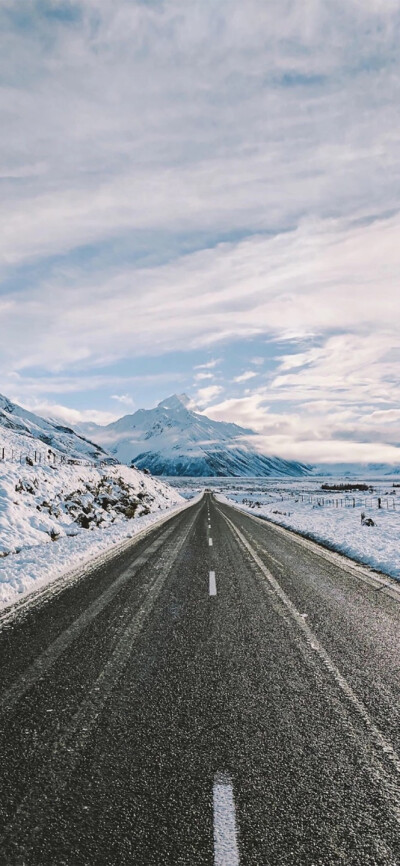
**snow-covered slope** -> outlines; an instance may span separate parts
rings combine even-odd
[[[104,530],[118,522],[124,522],[184,502],[178,491],[159,479],[154,479],[142,472],[125,466],[72,466],[67,464],[38,466],[21,465],[5,461],[0,464],[0,558],[36,544],[42,544],[66,536],[75,536],[80,533],[99,528]]]
[[[7,460],[0,463],[0,608],[17,600],[21,595],[50,583],[56,578],[87,562],[102,552],[106,553],[160,519],[163,514],[167,514],[185,505],[185,501],[178,492],[160,479],[154,479],[144,473],[126,466],[76,465],[63,464],[33,465],[15,463]]]
[[[139,468],[147,467],[154,475],[181,476],[292,476],[307,475],[311,468],[301,463],[258,454],[250,439],[257,436],[253,431],[231,423],[215,421],[189,408],[190,402],[186,395],[173,395],[150,410],[141,409],[105,427],[94,425],[85,425],[82,429],[112,453],[120,462],[128,464],[132,462]]]
[[[72,430],[72,429],[43,418],[22,408],[0,394],[0,459],[4,453],[5,458],[18,457],[21,453],[23,458],[36,454],[37,458],[41,457],[41,462],[48,460],[49,450],[59,457],[64,456],[72,459],[91,460],[97,461],[107,456],[102,448]]]

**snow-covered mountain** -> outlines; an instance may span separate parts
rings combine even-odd
[[[41,417],[24,409],[0,394],[0,459],[4,451],[5,458],[10,457],[13,452],[16,457],[20,453],[25,457],[31,455],[36,451],[43,459],[47,457],[50,448],[55,454],[74,459],[92,460],[96,461],[107,457],[102,447],[93,443],[83,436],[76,433],[72,429]]]
[[[139,468],[147,468],[153,475],[210,477],[215,476],[296,476],[308,474],[312,469],[301,463],[259,454],[251,442],[252,437],[256,438],[254,431],[240,427],[233,423],[215,421],[200,413],[189,408],[191,400],[185,394],[173,395],[150,410],[141,409],[104,427],[92,424],[82,425],[82,429],[112,453],[121,463],[134,464]]]

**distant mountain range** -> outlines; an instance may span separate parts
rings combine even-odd
[[[400,475],[400,464],[370,463],[366,464],[358,463],[326,463],[322,464],[315,464],[313,467],[313,476],[325,476],[345,477],[362,476],[366,478],[373,478],[385,476],[395,476]]]
[[[215,421],[190,408],[190,400],[185,394],[179,395],[175,394],[162,401],[152,410],[141,409],[106,426],[91,424],[81,425],[80,429],[98,442],[121,462],[128,464],[134,463],[140,469],[147,468],[153,475],[210,477],[215,476],[299,476],[311,474],[311,467],[304,464],[258,453],[250,440],[257,435],[253,431],[231,423]]]
[[[76,430],[54,420],[45,419],[21,407],[0,394],[0,460],[4,449],[6,458],[12,454],[32,455],[36,451],[43,456],[50,450],[66,457],[79,460],[118,462],[148,470],[154,475],[194,477],[261,477],[348,476],[380,477],[384,475],[400,476],[400,465],[347,463],[308,465],[300,462],[262,454],[257,449],[257,434],[252,430],[231,423],[215,421],[190,407],[191,403],[186,394],[170,396],[151,410],[141,409],[106,426],[91,423],[83,424]]]
[[[97,461],[106,458],[107,455],[101,446],[95,444],[82,435],[77,433],[73,429],[49,420],[44,419],[12,402],[6,397],[0,395],[0,458],[4,449],[6,457],[14,451],[18,456],[18,450],[26,456],[37,450],[41,453],[47,453],[48,449],[73,459],[80,459]]]

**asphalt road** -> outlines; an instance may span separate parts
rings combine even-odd
[[[47,595],[0,625],[0,747],[2,779],[0,798],[0,866],[126,866],[201,866],[292,866],[373,866],[400,865],[400,604],[395,592],[320,554],[316,549],[207,496],[133,544],[127,551],[55,595]]]

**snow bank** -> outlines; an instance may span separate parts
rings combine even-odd
[[[262,488],[257,490],[255,481],[254,489],[243,497],[243,490],[231,490],[217,496],[219,500],[230,504],[234,503],[243,511],[262,517],[290,529],[295,530],[352,558],[400,580],[400,489],[398,493],[398,504],[395,500],[395,490],[386,482],[386,488],[379,488],[382,508],[378,508],[377,496],[356,497],[354,508],[350,497],[347,506],[322,505],[323,494],[315,489],[313,496],[309,486],[295,484],[271,487],[268,491]],[[367,526],[361,522],[361,513],[374,521],[374,526]]]
[[[2,463],[0,479],[0,608],[11,604],[27,593],[42,587],[61,575],[87,562],[97,555],[134,536],[159,520],[164,515],[172,513],[186,504],[178,492],[162,481],[125,466],[90,467],[65,465],[54,468]]]

